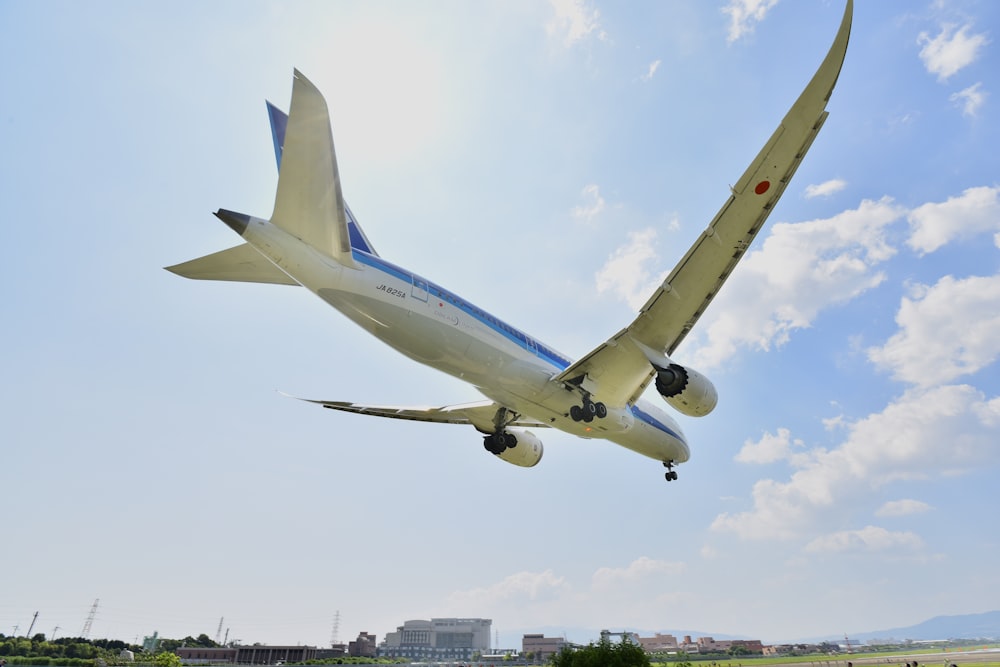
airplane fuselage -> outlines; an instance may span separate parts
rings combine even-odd
[[[570,359],[442,287],[377,256],[356,248],[352,249],[353,268],[336,261],[266,220],[251,218],[241,236],[288,275],[376,337],[408,357],[474,385],[486,397],[518,413],[555,428],[582,437],[601,437],[656,460],[683,463],[691,457],[688,444],[677,422],[664,411],[645,401],[623,406],[608,405],[607,417],[587,423],[570,418],[571,407],[579,402],[579,395],[552,379],[572,363]]]

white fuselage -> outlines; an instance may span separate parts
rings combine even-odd
[[[680,463],[689,460],[690,452],[684,435],[674,419],[657,407],[640,400],[634,405],[607,405],[608,417],[588,423],[570,419],[570,406],[579,403],[579,394],[551,379],[571,364],[571,360],[449,291],[376,256],[354,248],[352,255],[354,267],[344,265],[267,221],[252,217],[242,237],[292,278],[372,334],[410,358],[472,384],[488,398],[524,416],[581,437],[606,439],[656,460]]]

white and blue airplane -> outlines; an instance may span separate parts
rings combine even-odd
[[[166,268],[187,278],[302,285],[370,333],[408,357],[470,383],[487,399],[481,402],[437,407],[391,407],[336,401],[311,401],[334,410],[408,420],[471,425],[482,434],[485,449],[504,461],[523,467],[535,466],[542,458],[543,444],[531,428],[551,427],[585,438],[602,438],[663,463],[668,481],[678,479],[674,466],[690,460],[690,446],[676,420],[641,397],[651,383],[669,406],[687,416],[705,416],[715,408],[718,394],[709,379],[670,357],[707,308],[762,227],[826,119],[825,108],[841,70],[851,29],[853,0],[848,0],[842,22],[826,58],[774,133],[734,186],[719,212],[631,323],[576,362],[449,290],[380,257],[343,199],[327,105],[319,90],[296,69],[289,115],[267,103],[279,173],[274,210],[269,220],[221,209],[214,213],[245,241],[236,247]]]

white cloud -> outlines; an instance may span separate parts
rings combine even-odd
[[[970,116],[976,116],[980,108],[984,105],[987,93],[983,91],[981,82],[978,82],[971,86],[951,95],[948,99],[962,108],[963,115]]]
[[[805,192],[806,198],[823,197],[828,197],[846,188],[847,182],[842,179],[832,179],[819,184],[812,184],[807,186]]]
[[[662,62],[659,58],[649,64],[648,68],[646,73],[641,76],[642,80],[647,82],[651,80],[659,68]]]
[[[885,276],[874,267],[895,255],[895,250],[887,241],[885,229],[905,212],[888,197],[876,202],[864,200],[857,209],[845,211],[831,218],[792,224],[776,224],[759,249],[748,253],[685,344],[694,346],[694,352],[684,354],[696,368],[718,367],[742,346],[766,350],[786,342],[793,330],[808,327],[820,312],[831,305],[845,302],[883,282]]]
[[[911,210],[907,217],[910,224],[911,235],[907,243],[913,249],[924,254],[933,252],[954,239],[971,237],[984,232],[1000,231],[1000,186],[991,187],[982,186],[966,189],[959,197],[949,197],[947,201],[942,203],[928,203]]]
[[[672,577],[684,571],[685,565],[679,562],[656,560],[643,556],[630,563],[626,568],[601,567],[592,576],[593,589],[600,590],[617,589],[626,584],[649,584],[659,581],[665,577]]]
[[[571,212],[573,217],[588,224],[592,223],[594,219],[606,210],[606,203],[600,193],[599,188],[596,184],[589,184],[580,191],[585,202],[584,204],[574,207]]]
[[[966,384],[908,391],[881,411],[849,425],[847,439],[832,450],[815,448],[797,461],[799,469],[785,482],[768,479],[758,480],[752,491],[753,507],[745,512],[719,514],[711,525],[713,530],[734,533],[745,539],[793,539],[805,537],[828,515],[846,511],[849,504],[863,502],[879,488],[895,480],[925,478],[929,473],[956,472],[976,466],[997,464],[1000,460],[1000,450],[995,444],[1000,434],[1000,398],[987,399],[981,392]],[[947,443],[948,455],[942,458],[942,443]]]
[[[729,4],[722,9],[723,13],[728,14],[730,18],[730,24],[727,37],[727,42],[731,43],[737,40],[745,34],[752,32],[756,24],[764,19],[768,11],[776,5],[779,0],[730,0]]]
[[[973,277],[959,280],[947,275],[932,287],[916,286],[911,297],[903,298],[896,319],[900,329],[883,346],[869,348],[868,358],[878,366],[891,372],[894,378],[919,386],[926,387],[952,381],[964,375],[975,373],[996,361],[1000,355],[1000,275],[989,277]]]
[[[550,0],[550,4],[554,12],[554,16],[545,27],[550,36],[561,36],[564,45],[569,48],[595,32],[599,40],[605,40],[607,36],[600,26],[600,12],[596,9],[587,6],[586,0]]]
[[[793,447],[802,448],[805,444],[800,440],[792,440],[790,430],[786,428],[779,428],[777,434],[766,433],[758,442],[746,441],[734,460],[743,463],[749,463],[766,464],[781,460],[789,459],[793,454]]]
[[[909,550],[920,549],[924,546],[923,539],[911,532],[892,532],[880,527],[868,526],[862,529],[851,531],[843,531],[820,537],[813,540],[806,545],[805,551],[813,553],[828,552],[883,551],[894,549],[904,549]]]
[[[637,312],[656,288],[665,279],[667,272],[654,277],[649,268],[658,258],[655,248],[657,233],[652,227],[636,232],[628,232],[626,244],[616,249],[596,275],[596,281],[598,293],[612,292],[631,306]]]
[[[890,501],[886,502],[875,512],[876,516],[883,517],[893,517],[906,516],[925,512],[930,509],[930,505],[921,501],[910,499],[901,499],[903,500]]]
[[[956,31],[956,25],[944,25],[937,37],[931,38],[927,32],[922,32],[917,40],[922,46],[919,56],[928,72],[937,75],[939,81],[945,81],[960,70],[975,61],[980,51],[988,42],[985,33],[969,36],[971,25],[967,24]]]
[[[550,568],[542,572],[520,572],[507,576],[501,581],[489,586],[454,592],[449,596],[449,603],[455,606],[487,606],[505,602],[534,601],[556,597],[569,592],[569,586],[564,577],[555,575]]]

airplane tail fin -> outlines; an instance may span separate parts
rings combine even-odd
[[[280,175],[288,122],[288,115],[268,101],[266,103],[270,124],[277,165]],[[350,247],[360,250],[372,255],[378,255],[348,206],[344,201],[344,211],[346,215],[348,235]]]
[[[274,209],[270,222],[346,266],[354,266],[348,211],[343,198],[326,101],[316,87],[299,71],[295,69],[291,106],[283,128],[283,141],[280,117],[271,110],[272,130],[276,147],[276,156],[280,162],[278,183]]]

